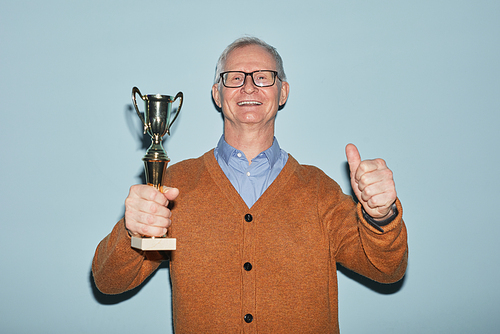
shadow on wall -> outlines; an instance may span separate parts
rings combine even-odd
[[[356,273],[344,267],[337,263],[337,270],[343,274],[347,277],[357,282],[373,291],[383,295],[387,295],[396,293],[401,290],[406,280],[406,275],[400,280],[394,283],[387,284],[374,281],[366,277]]]
[[[130,299],[140,292],[145,285],[154,277],[159,270],[168,270],[169,266],[169,261],[163,261],[156,271],[155,271],[148,277],[138,286],[135,288],[120,294],[112,295],[105,294],[100,291],[97,287],[94,280],[93,275],[91,269],[89,272],[89,281],[94,298],[99,304],[106,305],[114,305],[126,301]]]
[[[131,290],[124,292],[120,294],[112,295],[105,294],[100,291],[97,287],[94,280],[93,275],[91,269],[89,272],[89,281],[94,299],[101,305],[115,305],[128,300],[132,298],[141,291],[144,286],[154,277],[159,270],[169,270],[169,261],[163,261],[158,268],[137,287]],[[174,326],[172,321],[171,328],[171,332],[174,333]],[[171,314],[171,318],[173,319],[173,314]],[[169,281],[171,287],[171,281]],[[173,312],[172,308],[170,312]]]
[[[145,152],[151,143],[151,137],[147,134],[143,133],[144,127],[143,123],[138,116],[134,107],[133,104],[127,104],[124,108],[124,117],[130,134],[138,144],[137,149]],[[144,117],[144,112],[141,112],[141,117]]]

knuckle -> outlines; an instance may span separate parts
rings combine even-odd
[[[363,190],[363,194],[368,198],[371,198],[372,197],[374,192],[372,188],[373,187],[367,187]]]
[[[369,176],[367,174],[363,174],[359,176],[358,183],[362,186],[364,186],[368,184],[369,182]]]
[[[384,168],[384,175],[387,177],[385,178],[392,179],[393,177],[393,173],[390,169],[386,168],[385,170]]]
[[[155,222],[155,216],[150,214],[146,214],[145,218],[145,222],[149,225],[153,225]]]
[[[158,207],[155,203],[151,203],[149,208],[149,212],[153,214],[157,213],[158,211]]]
[[[132,185],[129,190],[129,197],[135,197],[139,196],[138,194],[140,193],[141,185]]]
[[[367,171],[369,162],[365,160],[363,161],[361,161],[358,167],[358,170],[364,173],[365,172]]]
[[[157,190],[157,189],[153,187],[149,187],[149,196],[148,198],[152,201],[156,201],[161,197],[158,197],[163,195]]]
[[[149,231],[149,227],[148,226],[143,224],[139,228],[139,233],[143,235],[148,235]]]
[[[372,197],[370,200],[371,205],[375,208],[381,206],[380,199],[377,197]]]
[[[378,159],[374,159],[374,161],[378,166],[382,166],[385,167],[386,165],[386,164],[385,160],[384,160],[380,158],[376,158]]]
[[[129,195],[125,200],[125,207],[128,208],[131,206],[132,199],[131,199]]]

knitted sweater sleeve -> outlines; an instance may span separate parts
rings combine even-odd
[[[384,226],[383,231],[375,228],[363,218],[362,206],[354,202],[351,196],[343,194],[338,184],[325,175],[320,174],[318,181],[318,210],[329,237],[331,257],[338,263],[349,269],[369,278],[382,283],[391,283],[397,281],[403,277],[406,270],[408,253],[406,228],[402,218],[403,210],[399,198],[396,202],[398,214],[390,223]]]
[[[131,248],[131,240],[125,228],[123,219],[116,224],[111,233],[104,238],[99,244],[96,249],[92,264],[92,271],[95,283],[98,289],[105,294],[118,294],[134,288],[141,284],[149,275],[155,271],[164,259],[163,254],[155,251],[142,251]]]

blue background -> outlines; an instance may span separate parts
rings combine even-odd
[[[410,257],[407,275],[402,283],[386,286],[375,284],[343,270],[339,277],[339,309],[341,333],[497,333],[500,324],[499,253],[500,225],[498,221],[500,93],[500,1],[288,1],[256,0],[251,2],[223,1],[0,1],[0,93],[1,97],[0,250],[0,332],[5,333],[73,333],[172,332],[168,268],[162,267],[143,287],[121,296],[107,297],[95,290],[90,272],[94,249],[122,215],[129,186],[139,182],[143,171],[141,158],[145,155],[140,121],[131,108],[131,87],[138,86],[144,94],[185,94],[184,107],[165,145],[172,162],[198,156],[215,146],[222,132],[222,120],[212,103],[210,93],[217,57],[231,41],[248,33],[275,45],[283,57],[291,91],[286,107],[278,114],[276,134],[282,147],[303,163],[319,166],[349,193],[344,146],[351,141],[357,145],[363,158],[383,157],[393,171],[409,234]]]

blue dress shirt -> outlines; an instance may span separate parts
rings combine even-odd
[[[255,157],[250,165],[243,152],[234,148],[227,143],[222,135],[214,152],[215,157],[226,176],[250,209],[253,205],[277,177],[287,162],[288,155],[285,151],[281,149],[276,138],[274,138],[272,146]]]

